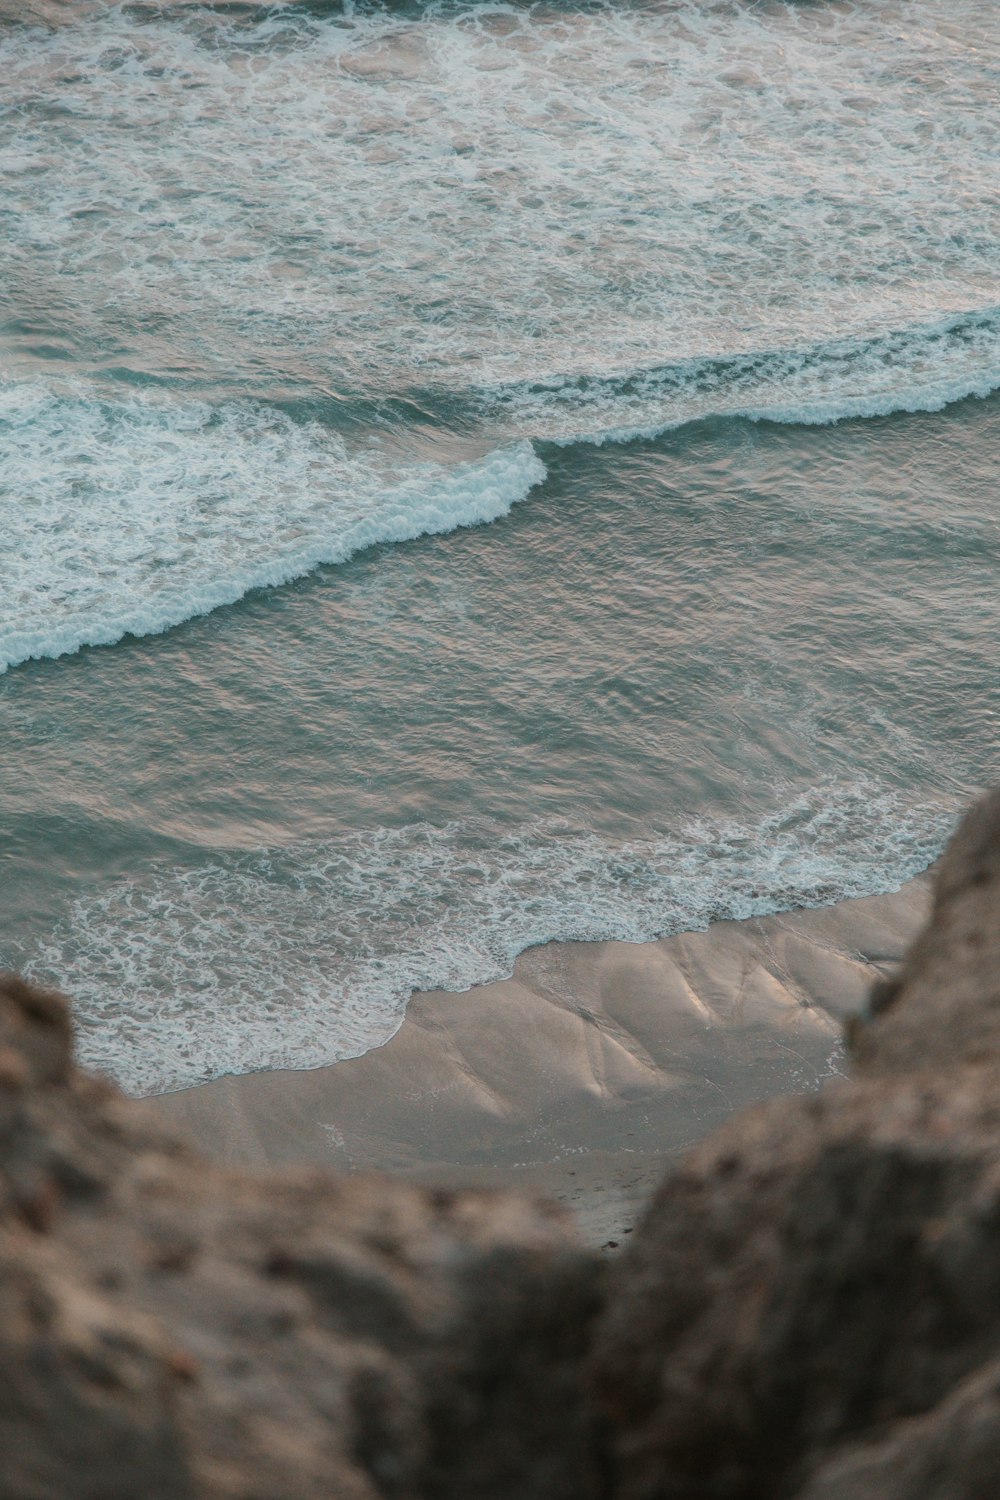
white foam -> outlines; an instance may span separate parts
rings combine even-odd
[[[277,7],[256,22],[185,6],[138,15],[111,7],[57,32],[6,37],[0,101],[18,130],[18,147],[0,167],[19,214],[5,229],[5,273],[16,299],[45,312],[36,337],[14,341],[26,359],[82,327],[85,350],[151,371],[207,369],[260,390],[261,374],[382,392],[407,386],[504,389],[558,380],[612,381],[686,360],[735,359],[774,349],[817,350],[844,336],[866,341],[1000,302],[1000,123],[993,70],[1000,45],[1000,8],[991,0],[883,0],[840,5],[662,2],[645,6],[437,5],[403,15],[353,6],[338,16]],[[952,346],[951,361],[921,378],[918,355],[898,373],[919,403],[990,382],[978,354]],[[615,400],[583,421],[554,400],[541,415],[545,433],[644,426],[663,418],[621,412]],[[838,411],[887,410],[895,375],[873,362],[836,394]],[[827,400],[819,390],[772,394],[785,411]],[[747,389],[743,408],[761,408]]]
[[[240,17],[194,8],[103,8],[48,35],[30,30],[6,35],[0,116],[16,127],[18,147],[0,160],[0,187],[19,211],[5,227],[5,278],[21,318],[0,344],[15,375],[44,368],[56,381],[12,380],[1,389],[0,666],[166,627],[367,545],[499,516],[543,474],[525,439],[605,441],[656,432],[711,413],[815,422],[941,405],[1000,385],[1000,125],[991,60],[1000,46],[1000,9],[990,0],[890,0],[848,7],[666,3],[645,7],[433,6],[416,16],[365,10],[323,17],[291,6]],[[351,399],[430,390],[477,412],[493,456],[463,468],[392,473],[377,451],[352,454],[329,433],[245,400],[220,407],[108,396],[125,370],[244,392],[344,390]],[[114,377],[69,389],[62,375],[84,365]]]
[[[641,841],[615,842],[556,822],[539,822],[506,832],[493,825],[418,825],[230,857],[191,868],[161,870],[78,900],[68,921],[42,949],[29,971],[65,987],[74,998],[81,1058],[137,1093],[167,1090],[216,1076],[273,1066],[310,1067],[367,1051],[394,1033],[413,988],[459,989],[508,974],[519,951],[553,938],[646,940],[725,918],[739,918],[889,890],[928,865],[949,830],[953,809],[940,803],[913,806],[883,786],[865,781],[825,784],[795,796],[754,824],[704,818],[682,819],[669,834]]]
[[[137,397],[117,402],[55,394],[40,382],[0,385],[0,671],[25,660],[117,641],[125,634],[150,635],[242,597],[249,590],[283,583],[377,543],[398,541],[497,519],[543,478],[546,470],[528,443],[515,444],[454,468],[416,463],[401,475],[377,449],[351,453],[337,436],[315,423],[303,425],[268,407],[232,404],[220,410]]]
[[[693,360],[602,381],[559,381],[482,392],[485,408],[507,417],[513,427],[564,445],[582,441],[597,444],[651,438],[706,417],[730,417],[806,425],[828,425],[851,418],[869,418],[899,413],[936,412],[970,397],[985,398],[1000,388],[1000,309],[990,309],[906,328],[868,340],[843,340],[804,349],[773,350],[729,359]]]

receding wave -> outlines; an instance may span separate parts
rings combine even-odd
[[[823,783],[752,823],[692,816],[661,837],[618,843],[564,823],[540,821],[506,832],[491,824],[412,825],[228,857],[191,869],[165,869],[78,900],[68,921],[39,952],[30,972],[72,990],[83,1062],[107,1071],[135,1093],[169,1090],[217,1076],[276,1066],[308,1068],[367,1051],[393,1035],[412,989],[461,988],[508,975],[519,951],[550,938],[647,940],[729,918],[741,918],[885,891],[921,870],[936,856],[951,825],[953,809],[939,802],[916,805],[876,782]]]
[[[400,474],[377,449],[350,452],[339,438],[317,423],[298,425],[281,412],[249,403],[215,409],[199,403],[181,407],[138,398],[120,403],[54,394],[40,384],[21,383],[0,388],[0,525],[5,547],[0,566],[0,671],[32,658],[53,657],[134,635],[152,635],[239,599],[252,589],[286,583],[325,563],[337,563],[373,544],[405,540],[492,520],[504,514],[545,476],[545,467],[528,443],[516,443],[452,467],[417,462]]]
[[[809,346],[679,360],[652,368],[606,376],[562,376],[483,391],[480,398],[485,411],[536,438],[563,443],[624,441],[653,436],[704,418],[729,417],[811,425],[907,412],[934,412],[967,397],[985,397],[1000,388],[1000,307],[954,315],[866,338],[850,337]]]

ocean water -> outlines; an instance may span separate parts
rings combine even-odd
[[[413,987],[462,987],[506,973],[524,946],[552,938],[651,938],[709,922],[892,889],[934,859],[965,800],[998,774],[1000,335],[1000,8],[991,0],[657,0],[651,3],[133,4],[9,4],[0,10],[0,746],[0,958],[73,994],[83,1057],[138,1093],[272,1065],[313,1066],[377,1046],[394,1032]]]

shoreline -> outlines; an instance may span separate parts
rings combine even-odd
[[[669,1162],[735,1111],[776,1094],[811,1092],[840,1071],[842,1021],[862,1006],[873,978],[891,971],[928,915],[931,877],[924,873],[893,893],[847,900],[832,906],[714,924],[707,929],[649,942],[552,942],[522,952],[511,977],[460,992],[416,992],[398,1031],[382,1047],[323,1068],[235,1075],[142,1102],[163,1121],[191,1137],[202,1151],[229,1165],[260,1168],[307,1164],[346,1172],[385,1171],[442,1187],[515,1186],[541,1191],[571,1208],[587,1241],[616,1249]]]

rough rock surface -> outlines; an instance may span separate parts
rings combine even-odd
[[[593,1387],[613,1422],[619,1500],[784,1500],[983,1500],[1000,1494],[1000,795],[994,794],[971,812],[940,865],[933,914],[896,981],[876,986],[869,1019],[853,1028],[858,1077],[812,1098],[773,1101],[730,1122],[694,1151],[661,1187],[620,1269],[595,1341]]]
[[[338,1180],[312,1171],[257,1178],[215,1169],[159,1131],[141,1109],[72,1067],[68,1014],[63,1000],[8,977],[0,986],[0,1495],[9,1500],[172,1500],[176,1497],[276,1500],[515,1496],[575,1500],[601,1493],[602,1470],[581,1382],[582,1354],[597,1300],[600,1271],[556,1209],[516,1195],[432,1193],[373,1177]]]
[[[857,1076],[809,1098],[775,1100],[729,1122],[670,1173],[620,1263],[606,1275],[557,1209],[527,1195],[433,1192],[375,1176],[337,1179],[312,1170],[256,1177],[208,1165],[112,1088],[75,1070],[66,1003],[10,977],[0,983],[0,1500],[586,1500],[995,1500],[1000,1493],[1000,793],[974,808],[941,864],[933,916],[895,980],[881,983],[852,1037]]]

